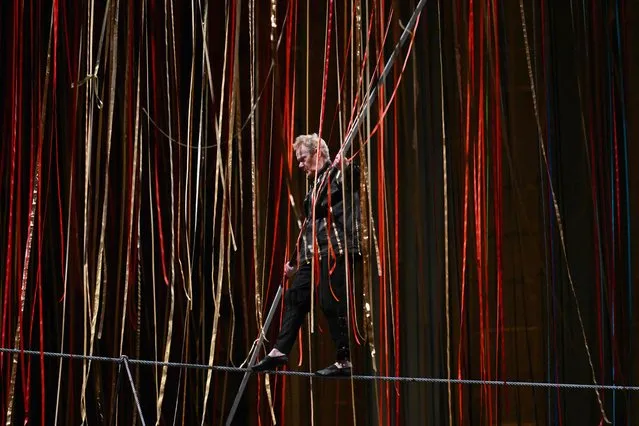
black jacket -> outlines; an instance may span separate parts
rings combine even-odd
[[[336,256],[343,255],[345,251],[351,253],[360,253],[361,220],[359,191],[360,183],[359,167],[353,164],[344,167],[344,174],[340,169],[332,168],[328,163],[317,173],[317,185],[319,190],[315,207],[315,238],[320,258],[328,255],[331,251]],[[313,256],[313,234],[312,195],[314,191],[315,175],[311,174],[309,190],[304,201],[304,207],[306,219],[298,245],[301,265],[312,260]]]

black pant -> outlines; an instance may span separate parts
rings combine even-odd
[[[316,273],[319,272],[319,298],[320,306],[327,319],[331,336],[336,348],[338,361],[348,360],[350,356],[349,351],[348,318],[346,295],[346,284],[347,280],[346,267],[346,256],[340,256],[333,260],[329,260],[328,256],[323,256],[316,269]],[[299,330],[305,318],[311,307],[311,289],[312,267],[311,262],[301,265],[284,297],[285,303],[285,310],[281,329],[274,347],[283,353],[288,354],[295,342]],[[353,272],[359,265],[359,255],[349,255],[349,275],[354,276]]]

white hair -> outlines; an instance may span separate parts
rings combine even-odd
[[[318,149],[318,145],[319,143],[319,148],[322,155],[327,161],[330,161],[330,156],[328,147],[325,141],[319,137],[317,133],[306,135],[298,135],[293,144],[293,148],[297,151],[301,146],[307,149],[309,153],[314,154]]]

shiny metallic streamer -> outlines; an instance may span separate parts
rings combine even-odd
[[[170,262],[170,302],[168,325],[167,333],[165,343],[165,350],[163,359],[165,363],[169,361],[172,340],[173,326],[173,320],[175,305],[175,219],[174,186],[173,148],[172,144],[168,144],[169,148],[170,180],[170,192],[171,198],[170,219],[171,239]],[[172,138],[171,99],[169,72],[168,26],[168,0],[165,0],[164,5],[165,60],[167,96],[168,130],[169,138]],[[167,378],[168,368],[165,364],[162,369],[162,374],[159,393],[156,408],[156,426],[159,425],[161,418],[161,412],[164,396],[164,392]]]
[[[40,114],[38,132],[38,149],[33,181],[32,200],[29,215],[29,224],[21,284],[20,297],[19,314],[21,319],[24,308],[26,297],[26,290],[30,259],[35,223],[35,217],[38,197],[39,193],[40,173],[42,158],[42,148],[47,107],[52,47],[52,37],[54,8],[52,4],[51,21],[49,35],[45,76],[43,88],[43,97]],[[13,408],[15,396],[15,386],[18,358],[17,353],[12,356],[12,361],[10,377],[10,382],[7,401],[6,424],[8,426],[12,424]],[[21,321],[18,321],[16,325],[14,344],[14,349],[19,349],[21,344]]]
[[[155,273],[156,264],[155,259],[155,233],[153,208],[149,208],[149,212],[151,229],[150,235],[151,241],[151,280],[153,307],[153,327],[154,361],[158,362],[158,353],[157,300],[156,278]],[[152,170],[150,141],[150,137],[147,146],[147,159],[149,190],[149,206],[153,206],[153,182],[151,170]],[[155,394],[157,399],[159,395],[158,370],[158,365],[153,366],[154,372]],[[148,87],[148,73],[147,75],[147,89]],[[147,58],[147,66],[148,64],[148,56]],[[147,128],[147,133],[150,135]]]
[[[140,227],[141,209],[138,205],[137,220],[136,243],[136,250],[138,254],[136,265],[137,279],[136,285],[137,291],[136,327],[135,346],[135,357],[140,360],[141,338],[141,329],[142,307],[143,294],[142,287],[143,282],[142,275],[142,257],[140,247],[141,238],[140,233]],[[142,174],[143,154],[142,143],[139,144],[139,166],[137,175],[140,183],[142,179]],[[134,384],[135,392],[139,394],[139,384],[140,368],[137,364],[135,367],[135,380]],[[133,410],[133,415],[132,424],[136,426],[138,410]],[[140,57],[138,57],[138,87],[140,78]],[[136,122],[136,130],[139,123],[139,109],[138,107]],[[140,128],[140,136],[143,130]],[[141,196],[140,201],[141,204]]]
[[[363,299],[364,303],[363,310],[363,319],[365,330],[365,335],[369,350],[372,367],[375,375],[378,372],[374,330],[373,325],[373,316],[372,279],[370,275],[371,268],[370,261],[370,253],[371,239],[368,232],[375,232],[369,230],[369,212],[372,208],[368,193],[369,184],[368,161],[370,161],[370,151],[367,156],[360,154],[360,167],[361,171],[360,180],[360,205],[362,229],[361,228],[362,248],[362,261]],[[362,15],[361,17],[361,0],[357,8],[358,17],[356,19],[358,27],[357,35],[361,38],[357,44],[361,46]],[[370,61],[366,62],[366,87],[370,87]],[[374,388],[375,398],[377,403],[379,396],[378,386],[375,381]],[[370,134],[370,114],[366,114],[366,126]],[[360,136],[360,149],[363,154],[364,151],[364,142]],[[358,65],[361,69],[363,65],[360,61]],[[368,1],[365,8],[368,10]],[[370,143],[365,146],[370,148]]]
[[[446,334],[446,368],[448,381],[451,379],[451,373],[450,362],[451,356],[450,347],[451,343],[450,308],[450,286],[449,263],[449,240],[448,217],[449,213],[448,202],[448,183],[447,160],[446,128],[445,115],[444,79],[442,38],[441,35],[442,30],[441,25],[441,0],[437,4],[439,53],[441,102],[442,145],[443,184],[444,214],[444,228],[445,288]],[[447,385],[448,399],[448,408],[449,424],[453,425],[452,406],[452,397],[451,384],[449,381]]]
[[[360,154],[360,167],[361,171],[360,184],[360,197],[362,248],[362,260],[363,272],[362,276],[363,284],[363,292],[364,308],[363,317],[366,333],[366,338],[368,344],[374,372],[377,373],[377,367],[375,346],[373,324],[373,305],[371,289],[370,264],[370,243],[368,223],[369,223],[369,205],[368,188],[367,184],[369,177],[366,156]],[[362,59],[360,54],[361,44],[362,19],[361,0],[358,0],[356,5],[357,47],[357,54],[358,66],[362,67]],[[360,148],[363,153],[364,145],[364,141],[360,138]]]
[[[185,277],[183,260],[179,253],[181,253],[182,233],[187,231],[182,225],[181,203],[182,199],[181,187],[178,181],[177,219],[175,228],[176,232],[176,250],[178,254],[176,259],[179,267],[179,271],[182,284],[182,288],[187,299],[187,312],[191,311],[192,307],[192,279],[190,267],[188,235],[185,235],[186,246],[187,266],[189,268]],[[176,107],[177,141],[181,140],[181,120],[179,96],[179,88],[177,76],[177,56],[175,46],[175,24],[173,0],[170,1],[171,31],[171,42],[173,55],[174,85],[176,92]],[[187,327],[188,321],[185,321],[183,337],[188,334]],[[180,149],[178,147],[178,164],[181,163]],[[191,152],[189,147],[186,152]],[[189,216],[185,215],[186,219]],[[169,108],[171,107],[169,102]]]
[[[84,186],[83,236],[83,289],[84,293],[83,302],[83,318],[85,325],[87,321],[87,312],[88,308],[87,303],[89,292],[88,286],[89,276],[88,272],[89,234],[89,184],[91,173],[92,141],[93,127],[93,112],[94,104],[91,98],[93,87],[96,83],[93,78],[86,81],[85,100],[85,163]],[[87,35],[87,74],[93,67],[92,63],[93,53],[93,33],[94,11],[94,0],[91,0],[90,4],[87,10],[87,24],[88,28]],[[86,409],[83,396],[81,396],[81,416],[82,422],[86,417]],[[83,327],[83,353],[86,353],[86,329]],[[86,361],[83,361],[83,377],[85,377],[87,372],[87,366]],[[110,8],[106,8],[105,17],[105,22],[107,14]],[[86,388],[85,383],[82,388]]]
[[[228,137],[227,176],[226,193],[230,199],[232,194],[233,174],[233,135],[241,133],[240,124],[241,120],[239,104],[240,98],[239,59],[241,3],[239,2],[235,13],[234,56],[233,79],[231,83],[231,101],[229,111]],[[228,234],[226,266],[227,274],[228,294],[231,310],[231,317],[230,346],[228,350],[229,361],[232,359],[234,335],[235,331],[235,308],[233,300],[233,295],[231,283],[231,269],[230,265],[231,253],[231,242],[235,251],[237,251],[233,235],[232,226],[232,204],[229,200],[227,208],[223,210],[223,214],[227,214]]]
[[[140,90],[141,84],[140,61],[138,57],[137,78],[137,82],[135,116],[133,150],[133,161],[131,177],[131,190],[129,204],[129,221],[127,235],[127,247],[125,273],[125,279],[123,301],[123,308],[122,325],[120,335],[119,353],[122,355],[123,349],[124,328],[126,319],[127,305],[129,290],[129,276],[131,260],[131,247],[134,231],[133,227],[135,215],[135,208],[137,196],[138,179],[139,175],[137,171],[138,167],[141,167],[141,161],[138,161],[138,155],[140,140]]]
[[[117,55],[119,11],[119,0],[118,0],[112,11],[112,15],[110,47],[112,55],[110,80],[109,85],[109,102],[107,122],[107,158],[105,170],[105,186],[102,213],[99,252],[103,255],[98,257],[98,271],[97,276],[101,277],[101,268],[103,264],[105,265],[104,272],[105,276],[104,283],[105,284],[102,302],[102,321],[104,321],[106,300],[106,263],[105,259],[107,254],[104,250],[105,234],[107,215],[106,216],[109,184],[109,173],[111,142],[113,130],[113,118],[115,98],[115,86],[117,74]],[[118,261],[117,270],[121,269],[123,236],[124,232],[124,221],[122,221],[119,236],[119,247],[117,257]],[[113,391],[112,396],[112,402],[115,406],[111,413],[112,417],[117,419],[119,410],[119,400]],[[122,307],[121,333],[123,335],[125,324],[126,310],[126,302]],[[126,201],[124,198],[126,191],[122,191],[121,213],[124,217]],[[117,285],[117,293],[119,293],[120,287],[119,275],[115,273]],[[124,290],[125,294],[125,302],[128,295],[128,287],[125,286]],[[128,54],[125,63],[125,69],[128,69]],[[125,97],[128,98],[128,84],[125,90]],[[113,342],[114,348],[116,344],[116,336],[114,333]],[[119,351],[121,355],[122,352],[122,344],[120,340]],[[123,136],[126,126],[126,117],[123,128]],[[116,301],[115,315],[117,315],[118,307]],[[125,173],[122,169],[122,175],[124,180]],[[101,322],[99,334],[101,334],[102,328]],[[125,85],[128,78],[128,73],[125,79]],[[91,344],[89,351],[94,350]],[[112,384],[112,390],[115,391],[115,387]],[[95,331],[91,330],[92,336]],[[96,290],[96,295],[100,293]],[[87,380],[89,373],[87,370]],[[97,315],[96,311],[93,315]]]
[[[21,320],[24,309],[26,297],[26,290],[32,243],[35,224],[35,219],[40,179],[41,155],[41,151],[39,150],[37,163],[35,168],[33,184],[32,199],[29,216],[29,228],[26,248],[25,251],[25,259],[21,283],[19,313],[20,319],[17,323],[14,335],[14,349],[20,349],[22,332],[21,325]],[[12,425],[13,406],[15,394],[16,375],[18,362],[18,355],[16,352],[12,357],[10,384],[6,416],[6,426]]]
[[[182,211],[181,207],[182,199],[182,191],[178,176],[178,193],[177,202],[176,241],[177,260],[183,292],[186,298],[186,303],[184,320],[182,332],[182,345],[181,358],[187,356],[188,352],[184,352],[184,349],[187,344],[189,337],[189,327],[190,313],[192,310],[192,274],[190,256],[190,245],[188,232],[189,218],[188,210],[186,207],[188,193],[186,187],[189,183],[185,180],[185,192],[184,227],[182,224]],[[171,42],[173,57],[173,67],[174,71],[173,78],[174,85],[176,92],[177,140],[181,141],[181,119],[180,108],[177,60],[174,5],[173,0],[170,1],[171,31]],[[176,418],[180,402],[180,383],[183,372],[180,372],[178,383],[178,391],[175,399],[174,416],[174,423]],[[181,253],[185,252],[187,270],[185,274]],[[187,139],[187,157],[190,153],[191,142]],[[181,165],[181,151],[178,147],[178,164]],[[184,373],[184,382],[186,387],[187,375]],[[190,164],[187,160],[187,177]],[[182,249],[182,241],[184,241],[185,249]]]
[[[102,278],[102,272],[103,260],[105,255],[104,250],[105,237],[106,231],[107,207],[109,188],[109,170],[113,125],[113,118],[115,99],[115,87],[117,72],[117,57],[119,0],[105,11],[105,20],[107,16],[111,19],[110,28],[112,39],[110,42],[111,65],[109,87],[109,101],[107,123],[107,146],[105,172],[105,184],[102,208],[100,239],[97,261],[97,266],[93,298],[93,308],[86,313],[91,317],[90,324],[90,336],[89,347],[85,349],[84,353],[93,354],[93,347],[96,331],[96,326],[100,303],[100,294]],[[83,422],[86,418],[86,390],[92,362],[84,363],[83,374],[83,382],[81,396],[81,405]],[[90,291],[87,280],[85,290],[85,298],[90,297]],[[86,263],[87,269],[88,275],[88,263]]]
[[[271,0],[270,15],[270,30],[271,52],[273,61],[277,61],[275,45],[277,31],[277,0]],[[269,375],[265,375],[265,386],[271,419],[273,424],[277,424],[275,415]],[[272,80],[271,103],[271,110],[270,114],[271,118],[270,140],[272,140],[272,125],[274,105],[275,89],[275,79]],[[264,271],[266,263],[266,259],[264,259],[261,265],[262,274],[261,283],[264,284]],[[267,187],[266,209],[268,212],[268,202],[270,198],[267,194],[271,187]],[[266,255],[266,232],[263,242],[264,256]],[[268,221],[268,216],[267,214],[264,221]],[[268,224],[265,224],[264,229],[268,228]],[[261,307],[259,311],[261,314]],[[260,325],[262,322],[260,319]]]
[[[186,166],[184,211],[185,219],[185,226],[187,234],[186,243],[188,245],[187,252],[189,272],[189,276],[192,276],[193,261],[196,242],[189,239],[194,238],[197,232],[197,215],[199,203],[199,184],[201,160],[201,138],[196,148],[198,148],[195,157],[197,173],[195,179],[195,195],[191,196],[191,178],[190,180],[192,165],[191,152],[190,148],[186,150]],[[191,38],[192,44],[190,73],[189,78],[189,93],[187,119],[187,129],[186,142],[188,146],[193,146],[193,126],[195,79],[195,48],[196,44],[195,21],[195,5],[194,0],[191,0]],[[191,217],[191,207],[194,203],[195,216]],[[193,231],[191,234],[191,222],[193,218]],[[188,248],[193,247],[193,254]]]
[[[360,204],[362,220],[362,250],[363,278],[364,290],[363,294],[364,306],[364,320],[367,342],[369,346],[370,354],[374,373],[377,373],[377,369],[375,343],[373,323],[373,305],[371,285],[373,280],[370,274],[370,241],[368,224],[369,214],[368,207],[369,197],[365,181],[368,175],[368,170],[367,163],[364,156],[360,156],[360,162],[361,174],[362,178],[360,184]]]
[[[227,361],[232,362],[233,356],[233,347],[236,323],[235,322],[236,313],[233,295],[230,260],[232,238],[228,238],[227,253],[229,254],[226,259],[228,298],[231,310],[231,327],[229,341],[228,356]],[[230,197],[232,193],[233,173],[233,161],[232,151],[233,147],[232,140],[232,135],[233,131],[239,133],[240,120],[233,117],[234,125],[229,127],[229,143],[227,164],[228,186],[228,193]],[[240,99],[239,94],[239,57],[236,56],[234,73],[232,109],[238,118],[241,117],[239,103]],[[228,214],[229,232],[230,232],[233,218],[231,208],[233,203],[229,202],[229,210]],[[237,31],[236,46],[239,44],[239,30]],[[239,19],[240,14],[238,10],[237,15]],[[231,130],[234,126],[235,130]],[[237,251],[236,247],[233,251]]]
[[[214,359],[217,336],[217,326],[219,318],[223,265],[223,261],[225,253],[224,246],[224,233],[226,202],[226,193],[223,187],[222,213],[220,223],[220,241],[218,255],[218,268],[217,287],[215,277],[215,271],[212,267],[211,276],[213,288],[215,313],[214,314],[212,334],[209,349],[209,357],[208,362],[212,367]],[[216,229],[218,190],[219,181],[225,179],[221,176],[222,162],[222,154],[221,149],[222,141],[221,137],[223,112],[224,112],[224,96],[221,96],[219,110],[215,126],[215,130],[217,148],[215,164],[216,162],[213,214],[213,229]],[[222,79],[220,93],[225,93],[225,88],[227,64],[229,33],[229,14],[226,10],[225,27],[224,58],[222,70]],[[208,401],[212,376],[212,369],[207,372],[206,386],[203,406],[206,408]],[[206,409],[204,409],[202,415],[201,424],[204,425],[206,414]],[[215,239],[213,238],[212,246],[215,246]],[[206,31],[203,36],[206,38]]]
[[[249,33],[251,61],[250,62],[250,87],[251,105],[256,105],[255,114],[251,115],[251,187],[252,191],[251,202],[252,235],[253,239],[254,277],[255,307],[257,326],[258,331],[261,332],[263,323],[262,304],[262,285],[260,281],[260,273],[261,267],[259,255],[258,240],[259,219],[257,214],[259,207],[256,160],[257,126],[255,121],[255,117],[258,108],[255,102],[255,90],[258,77],[257,63],[257,40],[255,36],[255,0],[249,0]],[[266,387],[269,389],[268,376],[266,376],[267,383]]]

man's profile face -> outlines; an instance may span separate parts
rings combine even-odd
[[[295,153],[298,163],[298,167],[304,171],[308,176],[316,170],[317,160],[317,153],[310,153],[306,147],[301,146],[297,149]]]

